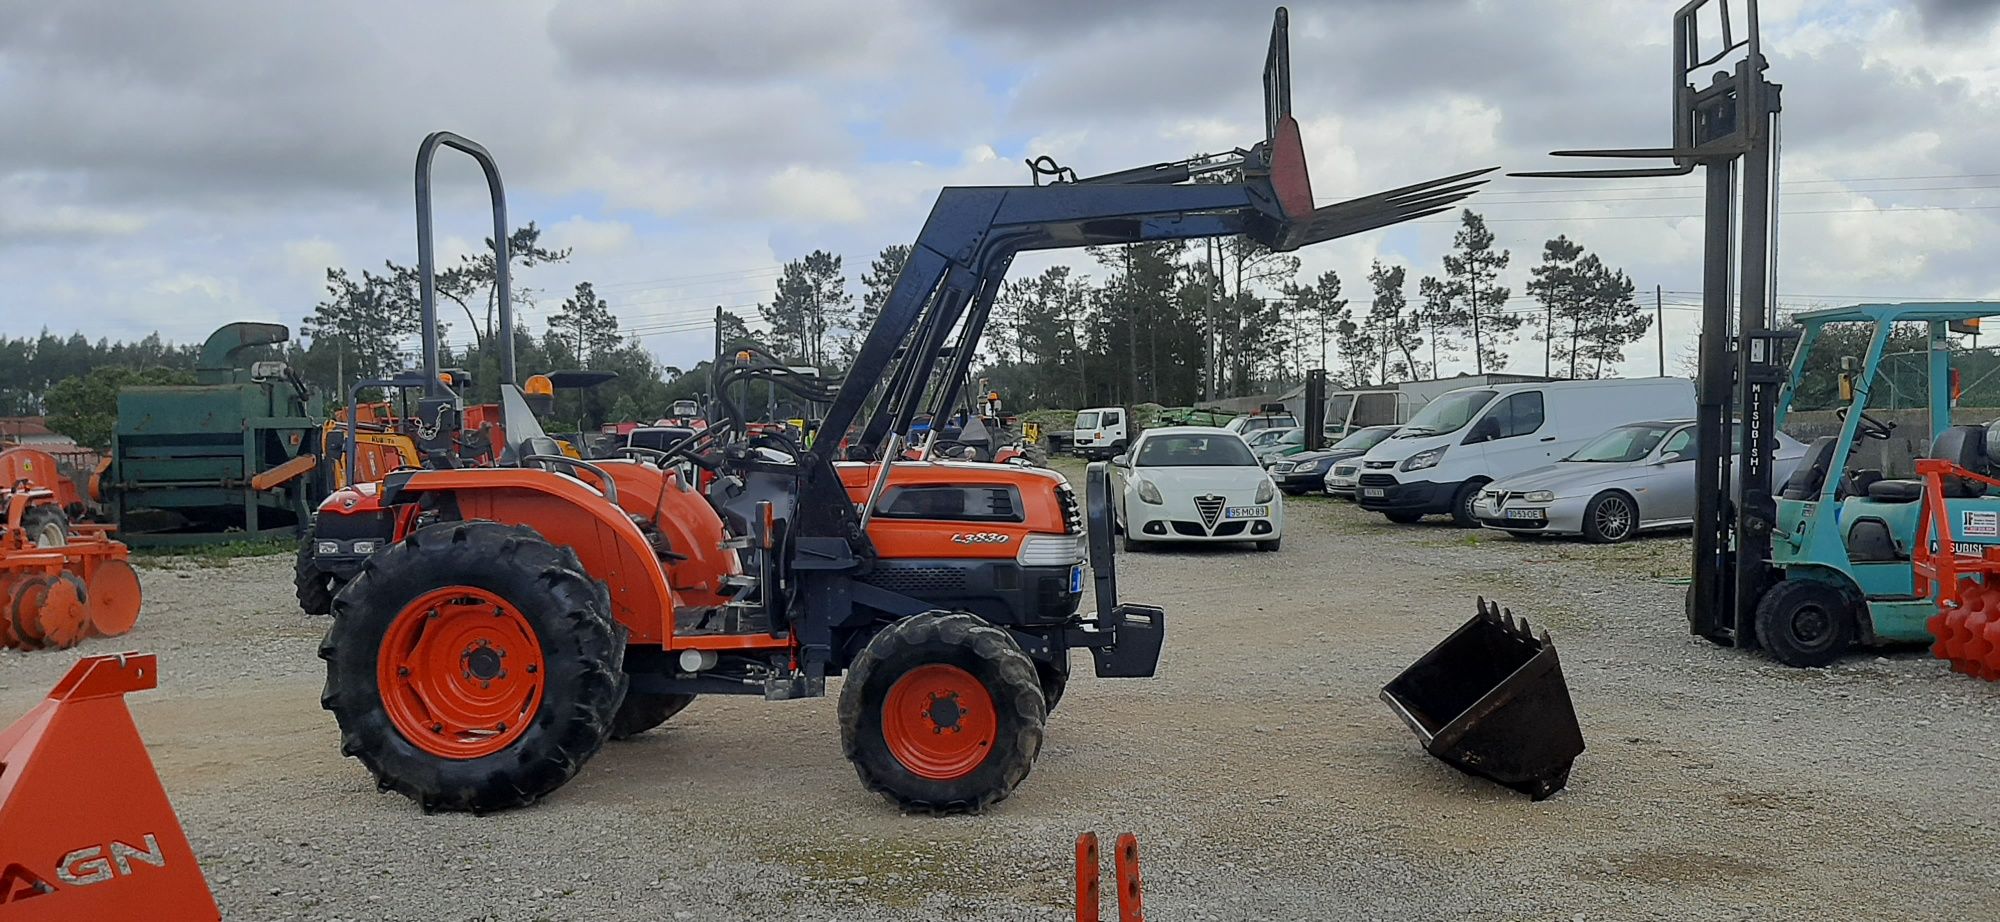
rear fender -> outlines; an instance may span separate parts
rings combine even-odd
[[[601,494],[569,476],[541,470],[514,468],[475,468],[470,469],[400,472],[389,476],[383,501],[394,504],[426,498],[452,501],[462,518],[529,526],[551,543],[574,550],[588,575],[603,582],[609,591],[613,616],[630,631],[630,643],[666,644],[677,598],[646,538],[620,507],[607,503]]]
[[[628,513],[653,521],[667,539],[669,550],[688,559],[668,562],[669,583],[680,597],[680,604],[694,606],[718,606],[727,601],[721,594],[723,577],[743,573],[739,554],[722,546],[728,536],[722,520],[703,495],[682,485],[679,472],[649,466],[635,461],[603,460],[595,463],[611,475],[617,485],[620,506]]]

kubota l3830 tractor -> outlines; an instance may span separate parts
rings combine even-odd
[[[501,335],[503,453],[495,466],[453,467],[461,404],[438,379],[428,174],[437,146],[453,146],[481,162],[492,194],[501,327],[511,329],[505,206],[498,170],[484,148],[448,132],[427,137],[418,154],[419,255],[427,394],[419,403],[425,468],[398,471],[320,511],[372,524],[384,540],[333,599],[324,702],[341,727],[343,751],[428,809],[487,811],[527,804],[561,786],[605,741],[656,727],[701,694],[751,694],[778,700],[824,694],[826,678],[841,674],[841,744],[864,784],[911,810],[976,811],[1006,797],[1030,771],[1075,648],[1088,649],[1099,677],[1151,676],[1163,644],[1164,612],[1117,601],[1104,466],[1091,467],[1082,505],[1059,474],[1020,466],[932,460],[931,445],[903,442],[920,411],[940,419],[955,403],[1006,270],[1017,251],[1242,234],[1280,251],[1441,211],[1478,185],[1468,173],[1315,209],[1289,101],[1282,9],[1266,65],[1268,136],[1247,151],[1085,178],[1049,165],[1047,185],[944,189],[876,321],[836,393],[753,348],[717,366],[712,424],[667,449],[628,448],[615,460],[569,458],[541,429],[515,381],[510,332]],[[829,404],[810,449],[780,429],[754,426],[736,406],[761,381]],[[1079,614],[1087,556],[1096,606]],[[1196,174],[1236,170],[1230,182],[1192,183]]]

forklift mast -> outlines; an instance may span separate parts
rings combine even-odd
[[[1776,151],[1781,87],[1764,78],[1768,63],[1762,52],[1757,0],[1740,0],[1741,22],[1732,14],[1731,0],[1689,0],[1673,15],[1671,148],[1555,151],[1554,156],[1670,160],[1672,166],[1514,173],[1523,177],[1600,178],[1673,177],[1703,169],[1705,178],[1704,275],[1697,397],[1697,502],[1689,618],[1691,631],[1725,645],[1750,646],[1756,642],[1750,620],[1769,575],[1766,571],[1777,514],[1771,471],[1776,452],[1777,393],[1786,376],[1781,356],[1792,331],[1773,331],[1770,292],[1775,285],[1772,237],[1776,207]],[[1732,494],[1729,438],[1733,421],[1739,423],[1740,484]],[[1706,88],[1694,83],[1704,73],[1711,78]],[[1731,305],[1739,308],[1732,333]]]
[[[1046,156],[1030,163],[1036,183],[1026,186],[953,187],[942,190],[888,298],[825,417],[823,433],[851,433],[849,458],[895,458],[927,392],[933,418],[941,418],[956,403],[999,290],[1014,257],[1024,251],[1244,235],[1273,250],[1285,251],[1443,212],[1473,193],[1491,168],[1455,174],[1316,208],[1297,124],[1291,113],[1287,10],[1277,9],[1264,70],[1266,136],[1245,151],[1154,164],[1081,179]],[[840,438],[821,438],[814,443],[807,479],[830,478]],[[852,526],[803,516],[802,533],[830,535]],[[1192,182],[1199,175],[1236,170],[1229,182]],[[863,414],[876,387],[883,389],[864,420]]]

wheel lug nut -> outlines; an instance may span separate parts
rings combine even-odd
[[[538,672],[538,666],[531,664],[526,667],[526,672],[530,674],[534,674]]]

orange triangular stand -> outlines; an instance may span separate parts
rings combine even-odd
[[[156,687],[156,657],[149,653],[89,657],[78,662],[43,702],[0,733],[0,918],[10,922],[91,919],[217,920],[221,915],[121,696]]]

